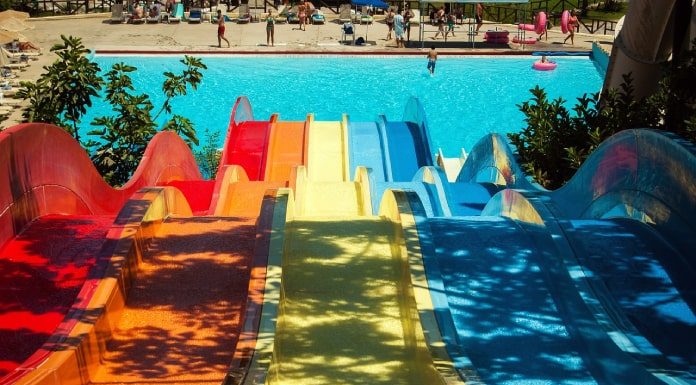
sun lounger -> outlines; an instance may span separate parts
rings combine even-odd
[[[325,17],[323,13],[318,9],[317,8],[311,16],[311,20],[312,24],[324,24],[325,22]]]
[[[341,4],[339,10],[339,17],[338,19],[341,24],[348,23],[352,22],[351,15],[351,10],[352,12],[351,5],[349,4]]]
[[[23,70],[27,67],[30,65],[25,61],[19,61],[10,58],[5,54],[4,49],[0,51],[0,67],[11,69],[18,69]]]
[[[189,14],[187,18],[188,23],[201,23],[202,17],[202,12],[200,8],[191,8],[189,12]]]
[[[176,3],[174,6],[174,12],[171,14],[166,16],[167,23],[180,23],[184,16],[184,8],[183,3]]]
[[[117,3],[112,5],[111,11],[112,11],[110,22],[113,23],[124,23],[126,20],[126,16],[123,11],[123,4],[121,3]]]
[[[20,100],[6,98],[3,92],[1,90],[0,93],[0,106],[8,106],[13,107],[18,106],[20,105],[22,101]]]
[[[239,13],[239,17],[238,15],[237,23],[241,24],[245,24],[250,22],[251,20],[251,13],[250,15],[248,4],[242,4],[238,7]]]

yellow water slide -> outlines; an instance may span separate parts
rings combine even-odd
[[[389,218],[372,216],[365,168],[358,169],[355,181],[347,181],[345,141],[345,124],[341,122],[311,122],[310,129],[307,168],[299,167],[297,171],[295,206],[285,225],[284,240],[279,262],[281,269],[275,270],[273,251],[269,258],[269,278],[264,299],[264,308],[254,360],[245,384],[293,385],[348,384],[455,384],[461,382],[448,359],[436,359],[432,342],[438,331],[432,330],[426,336],[421,325],[423,318],[416,300],[400,225]],[[275,287],[280,277],[280,293]],[[277,319],[276,323],[268,323],[269,319]],[[439,350],[438,357],[447,354]]]

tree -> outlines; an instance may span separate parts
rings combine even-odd
[[[86,56],[90,51],[84,47],[80,38],[61,36],[62,43],[54,45],[51,49],[59,57],[52,65],[43,67],[45,71],[35,83],[27,82],[22,82],[22,88],[17,92],[17,96],[25,99],[29,99],[30,103],[23,113],[24,119],[29,122],[36,121],[55,124],[62,127],[76,139],[80,142],[80,134],[78,128],[81,118],[92,105],[92,97],[96,97],[101,89],[103,82],[99,75],[100,68],[97,64],[90,61]]]
[[[154,107],[147,94],[133,94],[134,88],[129,74],[137,69],[123,63],[114,64],[112,68],[106,75],[106,99],[115,111],[115,115],[98,117],[91,124],[97,128],[88,134],[97,138],[86,143],[96,167],[107,181],[113,185],[121,185],[128,180],[137,167],[147,145],[158,131],[156,121],[157,117],[163,112],[172,113],[171,101],[174,97],[186,94],[189,85],[195,90],[202,79],[201,70],[207,68],[200,59],[187,56],[180,61],[187,66],[181,75],[176,75],[170,72],[165,73],[166,79],[163,84],[163,91],[167,98],[153,119],[152,112]],[[190,145],[199,143],[191,120],[175,114],[164,123],[161,129],[175,131]]]

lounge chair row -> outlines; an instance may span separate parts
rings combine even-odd
[[[12,52],[3,46],[0,46],[0,115],[4,116],[11,113],[20,106],[22,100],[12,99],[18,90],[21,82],[26,80],[18,78],[16,71],[24,71],[29,65],[30,59],[35,59],[41,52],[20,51],[22,52]]]

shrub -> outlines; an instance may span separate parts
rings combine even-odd
[[[537,86],[531,91],[533,98],[518,106],[525,116],[526,126],[518,133],[507,134],[511,142],[516,148],[522,168],[539,183],[547,188],[556,189],[568,181],[594,149],[604,140],[622,130],[634,128],[657,128],[675,133],[696,143],[696,86],[696,39],[693,48],[685,54],[679,64],[668,67],[656,93],[646,98],[639,99],[635,97],[631,75],[624,76],[624,82],[618,90],[610,90],[601,95],[597,93],[580,97],[570,113],[564,106],[564,100],[559,98],[550,102],[545,91]]]

